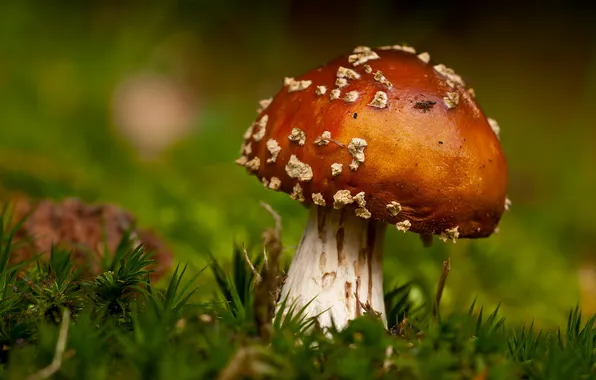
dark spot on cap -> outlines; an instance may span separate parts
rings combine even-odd
[[[358,115],[357,113],[354,113],[353,116],[354,119],[356,119]]]
[[[419,109],[423,111],[425,113],[431,109],[432,109],[436,102],[426,100],[428,101],[417,101],[414,106],[415,109]]]

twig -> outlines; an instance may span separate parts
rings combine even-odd
[[[363,313],[369,315],[373,315],[376,317],[380,319],[382,315],[382,313],[378,311],[374,310],[374,309],[369,301],[368,300],[364,303],[360,301],[360,305],[361,309],[365,312]]]
[[[385,358],[383,364],[383,372],[388,372],[388,370],[392,367],[393,363],[391,359],[392,354],[393,356],[394,350],[392,345],[388,346],[387,347],[385,351]]]
[[[264,263],[265,267],[268,267],[269,265],[268,260],[268,256],[266,250],[265,246],[264,248],[263,246],[263,255]]]
[[[258,283],[263,280],[261,276],[255,268],[248,255],[248,253],[246,249],[243,244],[243,251],[245,260],[248,264],[252,271],[255,277],[255,281]]]
[[[326,140],[330,141],[343,148],[345,148],[346,145],[343,143],[339,141],[332,138],[329,138]]]
[[[447,278],[450,271],[450,260],[449,258],[445,261],[443,261],[442,270],[441,274],[437,288],[434,307],[433,310],[433,316],[436,317],[438,312],[439,307],[442,296]]]
[[[232,357],[225,368],[223,368],[215,380],[229,380],[244,379],[248,378],[252,379],[257,378],[271,378],[277,371],[269,363],[264,360],[268,355],[262,346],[243,346],[238,348],[236,352]]]
[[[282,227],[282,223],[280,215],[271,208],[268,204],[261,202],[262,207],[271,214],[275,222],[275,227],[264,231],[263,236],[264,253],[267,263],[262,267],[261,274],[262,281],[256,283],[255,290],[254,315],[258,333],[263,341],[269,341],[271,333],[271,323],[274,317],[276,302],[281,280],[279,265],[281,254],[283,250],[281,239]],[[269,253],[268,257],[265,252]]]
[[[278,236],[282,235],[281,234],[282,228],[282,219],[280,215],[268,204],[262,201],[260,203],[262,207],[270,213],[273,218],[275,222],[275,230]]]
[[[69,324],[70,320],[70,312],[68,308],[65,308],[63,312],[61,324],[54,357],[50,365],[31,375],[26,379],[31,380],[37,380],[46,379],[53,375],[60,369],[67,341]]]
[[[408,319],[409,318],[405,317],[399,322],[398,329],[398,335],[404,337],[405,337],[405,331],[408,323]]]
[[[228,364],[219,374],[216,380],[230,380],[240,378],[247,370],[246,366],[247,358],[249,355],[249,348],[242,347],[237,350],[235,354],[230,360]]]

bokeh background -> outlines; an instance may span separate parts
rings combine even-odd
[[[6,199],[15,194],[60,199],[74,195],[88,202],[110,202],[134,212],[142,226],[154,227],[170,244],[178,261],[189,262],[195,272],[209,263],[209,253],[229,263],[235,242],[258,248],[261,231],[274,223],[258,203],[263,199],[283,215],[286,258],[291,256],[306,220],[306,210],[286,195],[269,191],[232,162],[238,157],[242,134],[256,116],[257,101],[274,95],[281,87],[283,76],[296,76],[360,45],[375,46],[406,42],[421,51],[429,51],[433,60],[455,69],[476,92],[480,105],[501,127],[501,141],[509,161],[511,210],[504,215],[498,234],[486,239],[444,244],[435,239],[433,247],[424,249],[417,235],[390,230],[386,245],[385,276],[387,287],[412,280],[433,289],[439,277],[442,259],[451,258],[452,268],[442,306],[445,310],[467,308],[474,299],[487,308],[501,304],[504,316],[517,323],[534,319],[544,327],[564,322],[569,309],[579,302],[586,311],[596,312],[596,125],[596,32],[594,12],[568,2],[499,2],[499,6],[481,2],[369,1],[262,0],[96,1],[75,2],[8,0],[0,2],[0,198]],[[203,297],[212,297],[214,288],[207,273],[199,277]]]

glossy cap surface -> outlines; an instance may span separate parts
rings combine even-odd
[[[359,216],[398,224],[398,228],[424,234],[447,234],[447,238],[488,236],[494,231],[505,208],[507,184],[507,164],[495,130],[459,76],[446,67],[430,62],[426,53],[417,55],[408,48],[398,46],[377,49],[357,48],[354,53],[336,59],[297,78],[285,78],[283,89],[270,101],[264,101],[257,120],[246,133],[241,157],[237,162],[261,180],[267,187],[291,194],[294,199],[327,207],[352,207]]]

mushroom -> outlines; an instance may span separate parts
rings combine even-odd
[[[388,224],[393,224],[398,231],[419,233],[426,241],[436,234],[445,242],[465,238],[484,238],[494,232],[506,207],[507,169],[505,156],[490,122],[466,88],[462,79],[451,70],[402,49],[381,50],[359,48],[358,56],[369,57],[366,66],[352,56],[344,55],[296,79],[310,82],[314,85],[302,91],[281,90],[258,118],[255,125],[265,126],[265,138],[253,143],[253,149],[237,162],[258,178],[279,178],[281,184],[276,189],[292,195],[310,209],[309,218],[301,241],[294,256],[280,295],[299,307],[306,306],[307,315],[318,316],[321,326],[345,327],[348,322],[371,308],[386,322],[382,280],[383,245]],[[360,76],[350,79],[342,91],[346,93],[357,90],[358,98],[351,102],[332,100],[327,96],[320,96],[319,88],[333,88],[339,67],[349,67]],[[280,143],[276,161],[267,160],[270,154],[265,143],[270,138]],[[306,132],[303,146],[287,139],[294,129]],[[334,136],[327,144],[320,144],[323,136]],[[256,159],[261,162],[261,166],[250,165]]]

